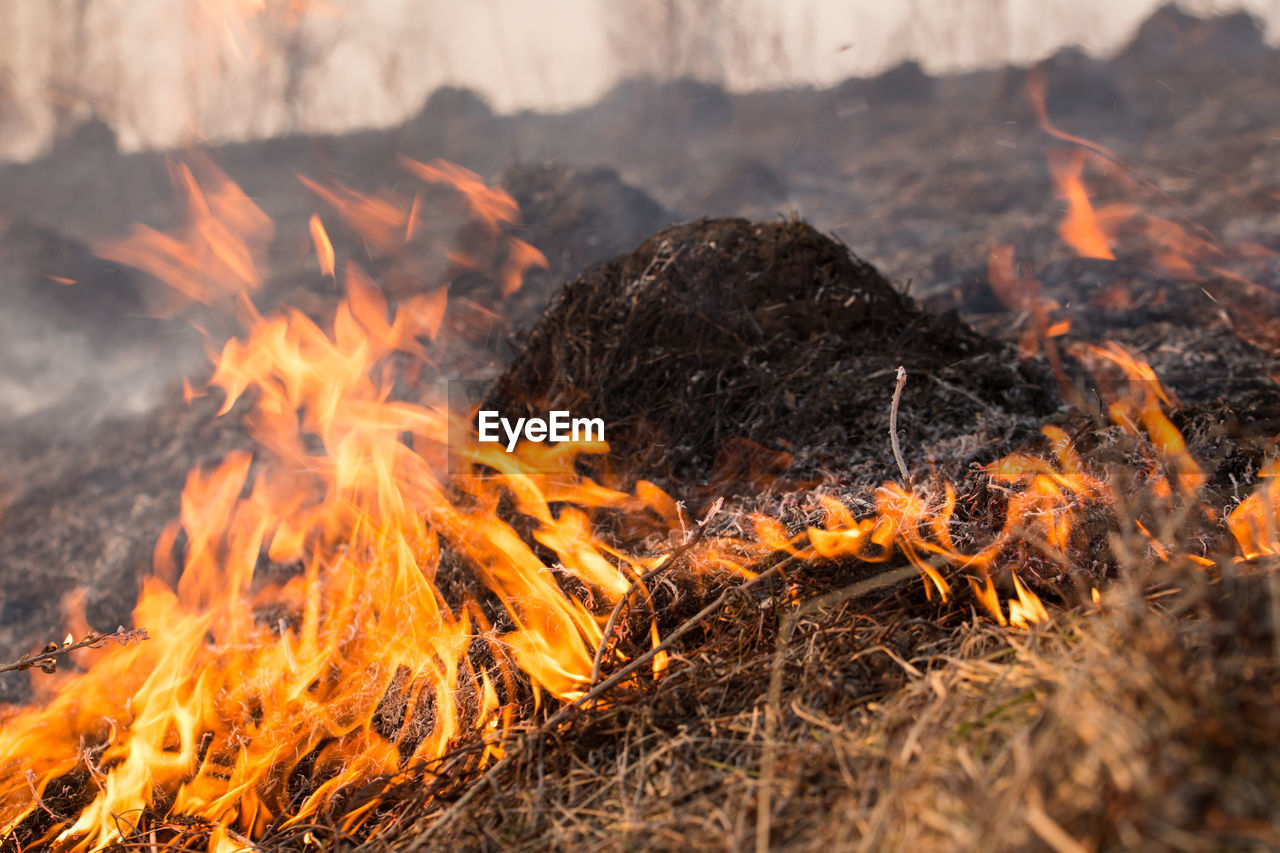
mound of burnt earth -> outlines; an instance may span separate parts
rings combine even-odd
[[[956,475],[974,461],[993,458],[1030,433],[1055,404],[1046,378],[1003,347],[977,334],[954,317],[927,313],[843,245],[799,221],[755,223],[740,219],[717,219],[668,227],[633,251],[567,285],[490,394],[486,407],[519,416],[564,407],[578,416],[602,417],[617,458],[636,461],[649,477],[664,470],[672,485],[715,482],[722,493],[733,493],[741,475],[780,471],[787,460],[793,477],[836,473],[847,483],[875,484],[896,474],[889,438],[890,401],[899,364],[909,371],[898,420],[908,463],[920,474],[934,466]]]

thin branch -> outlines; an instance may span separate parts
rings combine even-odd
[[[0,672],[21,671],[36,667],[49,674],[56,672],[58,657],[83,648],[99,648],[109,641],[114,641],[126,646],[133,641],[148,640],[149,636],[145,628],[126,629],[121,627],[112,633],[92,632],[77,642],[60,645],[52,642],[45,645],[40,652],[34,655],[28,654],[24,655],[16,661],[0,665]]]
[[[890,435],[893,454],[902,477],[904,486],[910,485],[910,478],[907,467],[903,458],[898,438],[897,423],[901,394],[906,382],[907,375],[904,367],[900,365],[896,372],[896,384],[892,399],[890,415]]]
[[[59,822],[68,823],[71,819],[52,810],[44,801],[40,795],[36,787],[36,775],[32,770],[27,769],[25,775],[26,781],[34,801],[37,806]]]

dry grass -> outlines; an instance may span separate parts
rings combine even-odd
[[[1168,560],[1154,554],[1117,506],[1110,536],[1101,531],[1118,574],[1099,601],[1054,611],[1052,622],[1026,631],[996,626],[967,600],[928,602],[915,570],[905,566],[780,563],[750,587],[727,581],[722,603],[691,619],[691,612],[721,590],[714,587],[665,612],[672,659],[662,678],[618,678],[623,666],[610,663],[595,706],[524,708],[525,734],[510,741],[504,761],[482,769],[474,743],[444,757],[433,780],[401,786],[351,835],[340,830],[347,816],[384,792],[378,779],[336,802],[329,813],[258,841],[261,851],[341,849],[397,853],[410,850],[825,850],[1267,850],[1280,848],[1280,768],[1273,755],[1280,738],[1280,560],[1197,564],[1171,548]],[[157,817],[152,826],[119,849],[203,849],[209,827],[168,823]],[[1168,544],[1204,534],[1172,511],[1156,526],[1148,509],[1143,523]],[[1131,505],[1154,507],[1148,496],[1138,495]]]
[[[1273,753],[1280,731],[1280,658],[1273,626],[1279,565],[1223,563],[1209,570],[1188,561],[1153,562],[1149,557],[1104,591],[1102,602],[1055,613],[1053,623],[1013,632],[954,605],[933,606],[898,570],[867,572],[863,579],[797,605],[784,596],[735,596],[689,639],[661,681],[619,687],[610,704],[567,715],[549,708],[495,771],[482,776],[465,749],[445,764],[452,768],[429,786],[410,785],[355,837],[340,833],[341,812],[258,842],[261,850],[668,850],[1056,850],[1271,850],[1280,846],[1280,777]],[[192,825],[184,835],[171,825],[157,848],[143,834],[119,849],[204,849],[207,827]]]
[[[1280,559],[1199,564],[1183,554],[1230,551],[1220,518],[1197,500],[1161,499],[1134,474],[1148,454],[1117,429],[1094,431],[1092,456],[1113,484],[1114,504],[1076,506],[1078,526],[1069,553],[1057,553],[1030,537],[1005,555],[1042,594],[1109,575],[1098,604],[1057,605],[1050,623],[1024,631],[995,625],[963,594],[947,603],[927,600],[915,569],[901,564],[775,562],[752,581],[654,583],[651,600],[672,659],[660,679],[646,676],[647,613],[629,613],[619,662],[606,654],[593,702],[579,708],[515,697],[525,727],[507,743],[505,759],[483,768],[477,743],[461,743],[434,768],[435,775],[385,792],[385,779],[345,793],[313,823],[273,832],[256,844],[263,851],[337,849],[390,853],[413,850],[834,850],[1264,850],[1280,848],[1280,768],[1273,755],[1280,738]],[[169,822],[157,815],[119,849],[203,849],[209,826]],[[953,525],[958,542],[989,536],[989,512],[974,510]],[[1213,479],[1201,499],[1213,506],[1231,505]],[[376,800],[377,809],[349,833],[341,828]],[[737,511],[730,508],[716,522],[733,522]]]
[[[955,656],[902,691],[856,739],[841,739],[839,748],[860,768],[858,788],[876,791],[875,802],[841,833],[864,848],[949,849],[1023,848],[1043,844],[1060,851],[1151,848],[1192,850],[1277,845],[1277,776],[1269,757],[1280,720],[1275,716],[1276,664],[1269,626],[1257,620],[1257,574],[1152,597],[1114,589],[1102,613],[1077,612],[1061,617],[1053,628],[1023,636],[996,637],[993,630],[977,628],[958,638]]]
[[[1142,585],[1132,580],[1107,588],[1101,606],[1083,605],[1030,632],[1012,632],[950,608],[939,613],[920,603],[915,585],[864,595],[832,594],[800,607],[788,640],[778,627],[789,619],[771,604],[744,600],[720,614],[660,683],[617,696],[614,702],[528,742],[470,801],[439,825],[443,801],[419,819],[417,829],[432,827],[428,847],[539,850],[911,849],[922,850],[1274,849],[1280,842],[1280,775],[1272,758],[1280,724],[1269,566],[1226,564],[1211,570],[1176,562],[1145,567]],[[368,841],[373,849],[411,849],[416,831]]]

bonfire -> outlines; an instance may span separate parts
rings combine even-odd
[[[674,213],[610,171],[521,165],[494,176],[466,157],[470,143],[412,136],[433,121],[480,136],[521,127],[554,139],[566,117],[500,117],[452,89],[350,162],[382,158],[362,173],[282,143],[283,171],[250,143],[102,157],[166,167],[172,215],[123,228],[115,212],[31,261],[43,288],[18,308],[65,322],[112,326],[104,311],[125,304],[133,332],[86,338],[102,360],[55,406],[42,397],[8,421],[4,515],[7,675],[0,725],[0,844],[13,851],[555,849],[1269,849],[1280,846],[1277,667],[1280,663],[1280,502],[1275,125],[1255,116],[1280,102],[1277,54],[1237,17],[1199,21],[1166,7],[1106,63],[1069,50],[1032,68],[934,79],[915,67],[793,95],[828,122],[854,123],[865,150],[844,175],[811,153],[822,181],[886,179],[897,198],[861,226],[834,227],[825,189],[770,217],[756,210],[812,162],[782,177],[759,155],[715,176],[716,153],[690,157],[677,182],[704,171],[700,208]],[[703,84],[632,81],[574,119],[598,135],[622,105],[667,114],[678,139],[773,152],[782,95],[734,95]],[[1161,133],[1196,98],[1150,95],[1143,69],[1176,69],[1211,51],[1235,51],[1240,67],[1211,85],[1211,143],[1230,114],[1240,159],[1185,164],[1176,142],[1141,145],[1070,98],[1074,87],[1099,85]],[[934,135],[974,120],[973,103],[989,105],[987,137],[1016,134],[1018,207],[981,197],[985,165],[921,186]],[[287,31],[316,10],[286,2],[202,7],[228,39],[263,15]],[[85,154],[85,140],[7,169],[16,186]],[[56,421],[89,400],[86,383],[110,399],[110,411],[63,436]],[[48,239],[40,212],[3,238],[14,248]],[[115,389],[147,372],[149,396],[122,408]],[[662,163],[619,145],[662,194]],[[32,567],[91,551],[90,570]],[[918,260],[929,233],[951,228],[930,264]],[[725,115],[688,106],[701,98],[728,105]]]

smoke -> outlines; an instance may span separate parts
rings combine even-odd
[[[138,413],[149,407],[157,394],[183,370],[199,364],[200,349],[194,332],[152,318],[142,283],[131,270],[95,257],[87,245],[53,230],[21,221],[6,225],[0,233],[0,364],[0,421],[32,417],[41,424],[55,424],[60,428],[80,429],[102,415]]]

